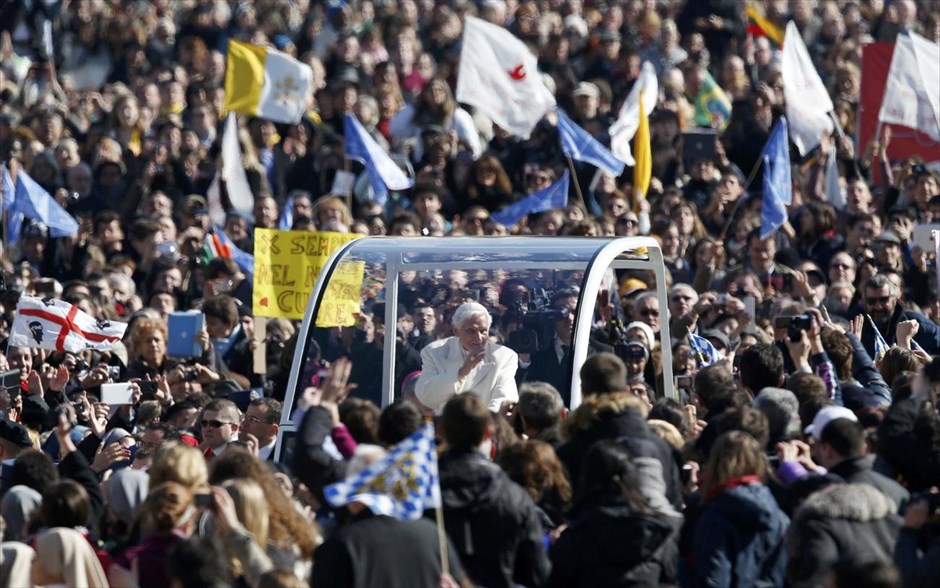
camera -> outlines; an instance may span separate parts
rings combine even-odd
[[[682,390],[691,390],[693,383],[693,376],[685,374],[687,375],[677,375],[675,378],[676,384],[676,388]]]
[[[196,372],[193,368],[188,368],[183,371],[183,381],[188,382],[193,382],[197,380],[198,376]]]
[[[506,314],[510,321],[521,323],[521,328],[511,332],[506,345],[518,353],[534,354],[538,352],[542,346],[552,340],[555,322],[567,317],[568,311],[551,307],[551,302],[544,290],[538,290],[526,299],[513,301]]]
[[[121,374],[121,370],[119,366],[108,366],[108,376],[113,382],[119,379]]]
[[[813,316],[808,314],[801,314],[793,316],[785,316],[777,317],[774,322],[774,327],[780,329],[786,329],[789,338],[791,342],[796,342],[800,340],[804,331],[808,331],[812,328],[813,322]]]

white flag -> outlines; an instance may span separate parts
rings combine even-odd
[[[504,28],[470,16],[465,19],[456,95],[457,101],[478,107],[498,125],[517,136],[528,138],[536,125],[556,103],[554,97],[544,84],[537,67],[537,59],[524,43]]]
[[[238,138],[238,126],[235,113],[230,112],[226,119],[221,148],[223,166],[222,177],[225,181],[230,203],[235,210],[244,215],[251,215],[253,211],[254,200],[243,165],[242,154]]]
[[[815,68],[796,25],[791,20],[787,26],[785,41],[783,46],[781,70],[786,104],[786,114],[790,127],[790,137],[802,156],[818,146],[823,132],[832,133],[833,123],[827,112],[833,111],[833,104],[826,89]]]
[[[917,130],[929,136],[935,140],[940,142],[940,46],[912,32],[898,34],[891,63],[882,104],[878,117],[879,122],[896,124]]]
[[[652,62],[647,61],[642,64],[640,74],[634,84],[629,95],[621,107],[618,118],[609,130],[611,141],[611,150],[616,157],[631,167],[635,162],[631,152],[631,141],[639,127],[639,105],[640,91],[642,90],[645,97],[644,104],[647,108],[647,117],[654,110],[658,101],[659,89],[657,75]]]
[[[830,149],[827,159],[825,177],[825,188],[828,201],[836,208],[840,210],[844,209],[846,205],[846,196],[842,189],[838,167],[836,148],[834,144]]]
[[[114,343],[120,341],[123,337],[127,324],[122,322],[99,321],[67,302],[51,299],[44,300],[38,297],[22,296],[18,302],[9,339],[9,346],[35,348],[76,353],[86,350],[109,351]]]

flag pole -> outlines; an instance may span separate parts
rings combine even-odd
[[[758,170],[763,162],[763,151],[751,171],[742,189],[742,196],[739,197],[732,210],[727,221],[720,234],[719,241],[724,241],[731,224],[736,216],[737,212],[744,200],[744,196],[754,179]]]
[[[449,573],[449,562],[447,546],[447,539],[444,525],[443,500],[439,496],[435,509],[435,514],[438,538],[439,549],[439,553],[442,569],[442,576]],[[424,419],[426,424],[433,424],[433,418],[429,415],[425,415]],[[437,485],[440,484],[438,475]],[[438,495],[440,495],[440,491],[438,486]],[[436,446],[434,450],[436,454]]]
[[[449,574],[449,563],[446,545],[448,544],[444,527],[443,510],[442,506],[439,502],[435,509],[438,535],[439,550],[442,568],[442,574]]]
[[[346,203],[350,216],[352,213],[352,193],[354,186],[354,182],[347,182],[346,195]],[[347,174],[346,178],[351,172],[351,163],[349,158],[344,156],[344,172]]]
[[[566,155],[567,164],[570,172],[575,189],[575,191],[580,201],[583,210],[587,211],[586,202],[583,195],[578,179],[575,168],[572,158],[568,155]]]

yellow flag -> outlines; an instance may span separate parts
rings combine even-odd
[[[649,123],[644,104],[643,90],[639,97],[639,125],[635,134],[633,148],[635,163],[633,171],[634,212],[639,214],[640,202],[646,199],[652,175],[652,159]]]
[[[270,48],[229,40],[225,84],[225,95],[224,112],[234,112],[263,118],[274,121],[295,124],[299,122],[306,108],[306,99],[312,87],[312,71],[310,67],[286,54]]]

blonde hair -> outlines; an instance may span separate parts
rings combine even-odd
[[[348,227],[352,222],[352,216],[348,207],[342,198],[335,196],[324,196],[314,203],[312,211],[313,219],[319,229],[321,222],[319,215],[320,211],[325,208],[330,207],[337,209],[340,213],[342,223]]]
[[[151,488],[155,487],[167,482],[175,482],[185,487],[193,493],[203,493],[208,491],[208,469],[204,458],[198,449],[177,441],[168,441],[161,445],[154,454],[153,465],[149,471]]]
[[[268,541],[269,519],[269,511],[267,501],[263,490],[259,484],[249,479],[240,478],[225,482],[222,486],[233,499],[237,517],[244,527],[254,538],[261,549],[265,549]],[[243,568],[239,559],[234,556],[230,557],[233,574],[236,578],[243,573]]]
[[[147,317],[142,317],[134,321],[131,337],[132,345],[136,354],[136,350],[148,335],[155,331],[161,332],[164,338],[165,343],[168,339],[168,330],[165,322]]]
[[[222,485],[232,498],[234,503],[237,516],[239,520],[248,532],[252,534],[258,544],[263,548],[267,544],[269,527],[269,513],[268,504],[264,492],[259,484],[252,480],[244,478],[238,478],[226,482]]]

